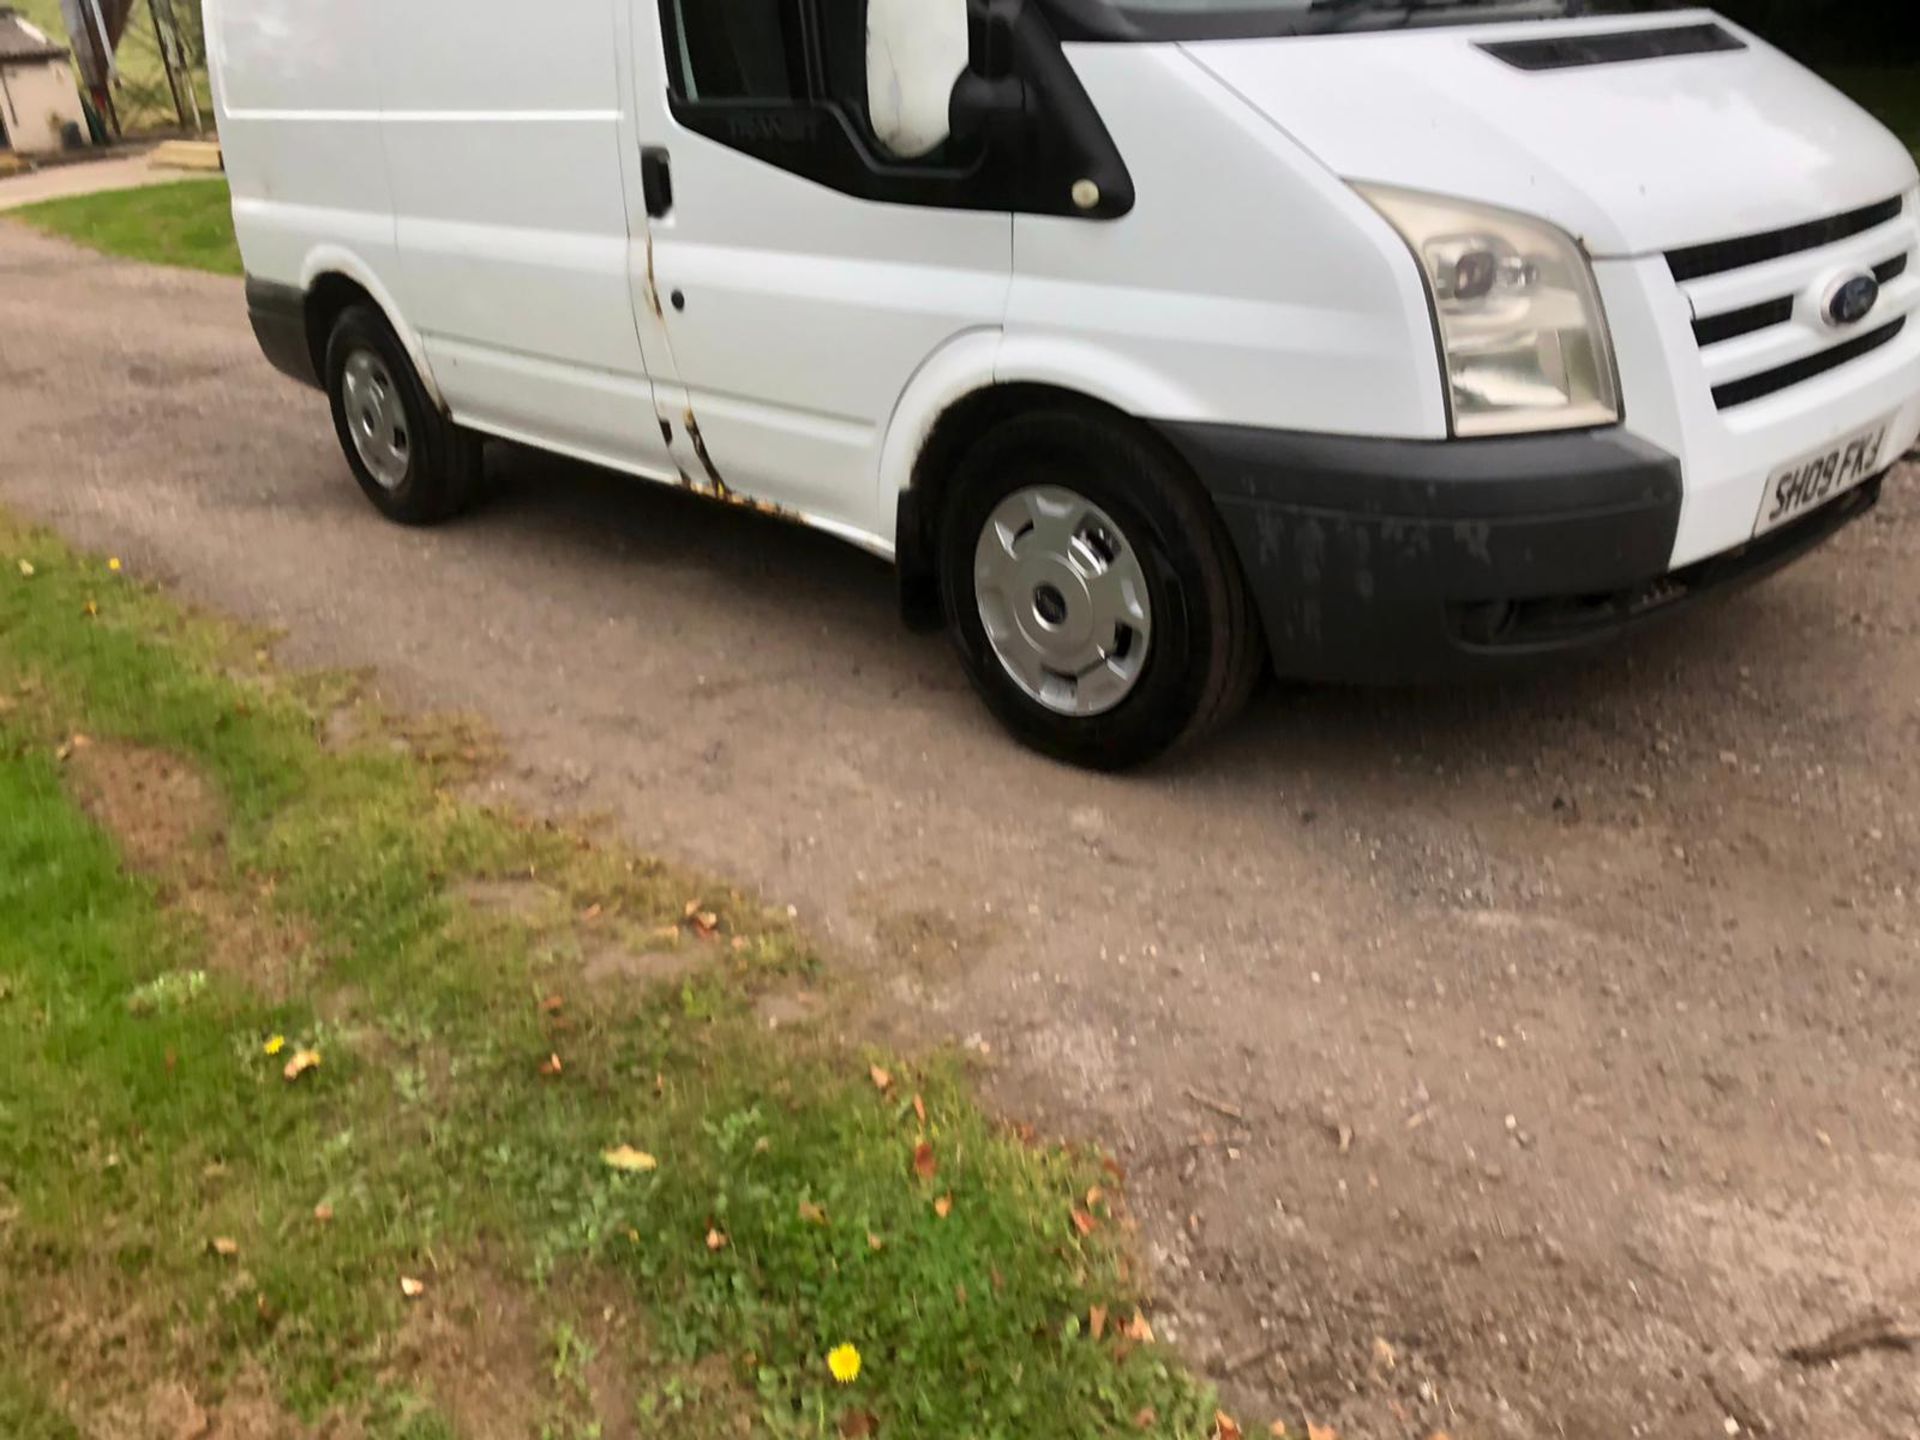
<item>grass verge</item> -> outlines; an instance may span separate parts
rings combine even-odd
[[[960,1062],[855,1054],[828,1034],[837,997],[785,915],[608,843],[462,800],[486,743],[460,724],[410,724],[377,714],[348,678],[278,673],[253,635],[183,614],[159,594],[0,515],[0,1198],[0,1434],[203,1433],[403,1437],[1207,1435],[1216,1425],[1210,1396],[1149,1338],[1109,1165],[1093,1152],[1033,1144],[975,1107]],[[842,1345],[859,1352],[859,1375],[840,1384],[827,1357]]]
[[[214,177],[49,201],[12,211],[15,218],[107,254],[153,263],[239,276],[243,269],[232,221],[227,181]]]

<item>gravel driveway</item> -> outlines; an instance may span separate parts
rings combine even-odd
[[[1135,778],[1090,778],[1014,749],[973,700],[942,643],[900,629],[888,570],[824,537],[521,451],[495,456],[503,493],[485,512],[444,531],[414,534],[380,522],[348,480],[319,398],[276,377],[255,354],[237,283],[101,260],[0,222],[0,501],[226,612],[286,629],[289,660],[373,667],[382,691],[409,705],[479,711],[501,731],[515,760],[502,784],[555,808],[612,812],[635,841],[794,901],[873,1004],[853,1022],[884,1037],[973,1042],[1007,1111],[1110,1143],[1124,1159],[1163,1304],[1156,1327],[1220,1377],[1245,1422],[1305,1414],[1354,1437],[1714,1436],[1731,1432],[1906,1437],[1920,1433],[1920,1355],[1878,1348],[1808,1367],[1781,1353],[1877,1310],[1920,1312],[1920,472],[1898,475],[1878,513],[1786,576],[1593,661],[1497,689],[1392,694],[1275,690],[1220,742]]]

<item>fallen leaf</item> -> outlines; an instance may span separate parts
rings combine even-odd
[[[877,1064],[872,1064],[870,1068],[870,1077],[875,1087],[883,1092],[889,1089],[893,1083],[891,1073]]]
[[[1307,1440],[1338,1440],[1337,1431],[1331,1426],[1323,1427],[1308,1421],[1307,1430]]]
[[[598,920],[603,915],[603,906],[597,902],[587,908],[582,917],[583,922],[590,924]]]
[[[693,917],[692,922],[696,933],[703,939],[712,939],[717,932],[719,924],[718,916],[712,911],[703,911]]]
[[[280,1054],[284,1049],[287,1042],[284,1036],[276,1034],[268,1039],[263,1046],[263,1053],[269,1057],[274,1057]]]
[[[89,617],[97,617],[99,613],[97,604],[93,599],[89,598],[85,603],[83,609],[84,613]]]
[[[1099,1208],[1105,1198],[1104,1191],[1101,1187],[1096,1185],[1089,1188],[1086,1193],[1085,1198],[1086,1208],[1090,1211]]]
[[[1130,1339],[1139,1343],[1149,1344],[1154,1342],[1154,1334],[1150,1324],[1140,1310],[1136,1308],[1132,1317],[1125,1327],[1123,1333]]]
[[[419,1298],[425,1293],[426,1287],[425,1283],[418,1279],[412,1277],[402,1276],[399,1281],[399,1286],[404,1297],[410,1300]]]
[[[283,1078],[289,1082],[296,1081],[307,1072],[320,1066],[323,1059],[317,1050],[303,1049],[296,1052],[288,1061],[283,1069]]]
[[[913,1171],[922,1181],[930,1181],[936,1174],[937,1164],[933,1148],[929,1142],[922,1140],[916,1144],[913,1157]]]
[[[560,1057],[555,1052],[540,1064],[539,1071],[540,1075],[545,1078],[554,1078],[560,1076],[563,1072],[564,1066]]]
[[[1143,1430],[1149,1430],[1157,1424],[1157,1411],[1151,1406],[1140,1409],[1133,1418],[1136,1428]]]
[[[1397,1364],[1397,1354],[1393,1346],[1383,1337],[1376,1336],[1373,1342],[1373,1357],[1376,1363],[1386,1370],[1393,1370]]]
[[[321,1224],[331,1223],[334,1218],[334,1212],[331,1206],[324,1202],[315,1205],[312,1213],[315,1221]]]
[[[1098,1226],[1098,1220],[1090,1213],[1075,1208],[1071,1213],[1072,1223],[1081,1236],[1089,1236]]]
[[[657,1168],[658,1162],[654,1156],[625,1143],[602,1153],[603,1162],[610,1167],[627,1173],[638,1173],[651,1172]]]
[[[1103,1305],[1092,1305],[1089,1310],[1089,1334],[1093,1340],[1098,1341],[1103,1338],[1108,1317],[1108,1308]]]
[[[948,1194],[935,1199],[933,1207],[936,1214],[942,1221],[949,1216],[953,1207],[952,1195]]]
[[[710,1228],[706,1236],[706,1245],[710,1252],[716,1252],[727,1247],[730,1242],[728,1236],[714,1228]]]
[[[803,1222],[823,1226],[828,1223],[828,1217],[823,1208],[807,1200],[801,1200],[798,1206],[798,1215]]]
[[[29,560],[21,559],[18,562],[19,573],[26,578],[32,578],[36,573],[35,568]]]
[[[209,1247],[212,1253],[222,1258],[235,1258],[239,1253],[239,1244],[234,1240],[227,1237],[215,1237],[210,1242]]]
[[[684,918],[691,920],[702,910],[702,902],[697,898],[686,902],[683,912]]]
[[[1216,1440],[1242,1440],[1242,1430],[1234,1419],[1223,1411],[1216,1410],[1214,1418]]]
[[[559,1012],[564,1006],[564,1000],[562,996],[556,993],[547,996],[541,1001],[540,1008],[543,1013],[551,1015]]]
[[[1284,1440],[1288,1433],[1288,1428],[1285,1420],[1275,1420],[1269,1427],[1268,1433],[1272,1440]]]
[[[885,1246],[885,1240],[875,1233],[869,1232],[866,1237],[870,1250],[876,1252],[881,1251]]]
[[[867,1440],[878,1433],[878,1420],[871,1412],[860,1410],[845,1412],[839,1423],[839,1432],[844,1440]]]
[[[913,1096],[913,1106],[917,1119],[923,1126],[926,1122],[926,1107],[923,1097],[917,1093]]]

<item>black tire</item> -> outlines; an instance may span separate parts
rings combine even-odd
[[[356,479],[368,499],[388,518],[407,525],[432,525],[452,518],[470,507],[480,493],[481,443],[478,437],[454,425],[431,401],[403,346],[382,314],[370,305],[353,305],[340,314],[329,337],[325,365],[326,386],[339,442]],[[349,359],[368,351],[378,360],[405,415],[404,474],[394,483],[383,483],[363,457],[354,437],[347,398],[346,373]]]
[[[1221,725],[1244,705],[1265,664],[1262,635],[1237,562],[1213,506],[1175,455],[1123,422],[1094,411],[1063,408],[1025,414],[998,426],[969,448],[957,466],[943,510],[938,542],[942,592],[949,633],[974,684],[995,714],[1018,739],[1045,754],[1092,769],[1119,770],[1140,765]],[[1152,609],[1152,638],[1144,666],[1124,699],[1103,714],[1067,715],[1041,704],[1007,672],[989,641],[974,592],[975,550],[984,527],[1002,501],[1022,488],[1065,484],[1108,514],[1140,560]]]

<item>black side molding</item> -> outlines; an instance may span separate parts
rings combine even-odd
[[[306,315],[306,295],[297,287],[262,280],[249,276],[246,280],[245,291],[250,320],[262,352],[276,369],[307,386],[322,388],[314,362]]]
[[[1746,43],[1716,23],[1478,45],[1478,49],[1518,70],[1540,72],[1746,50]]]

